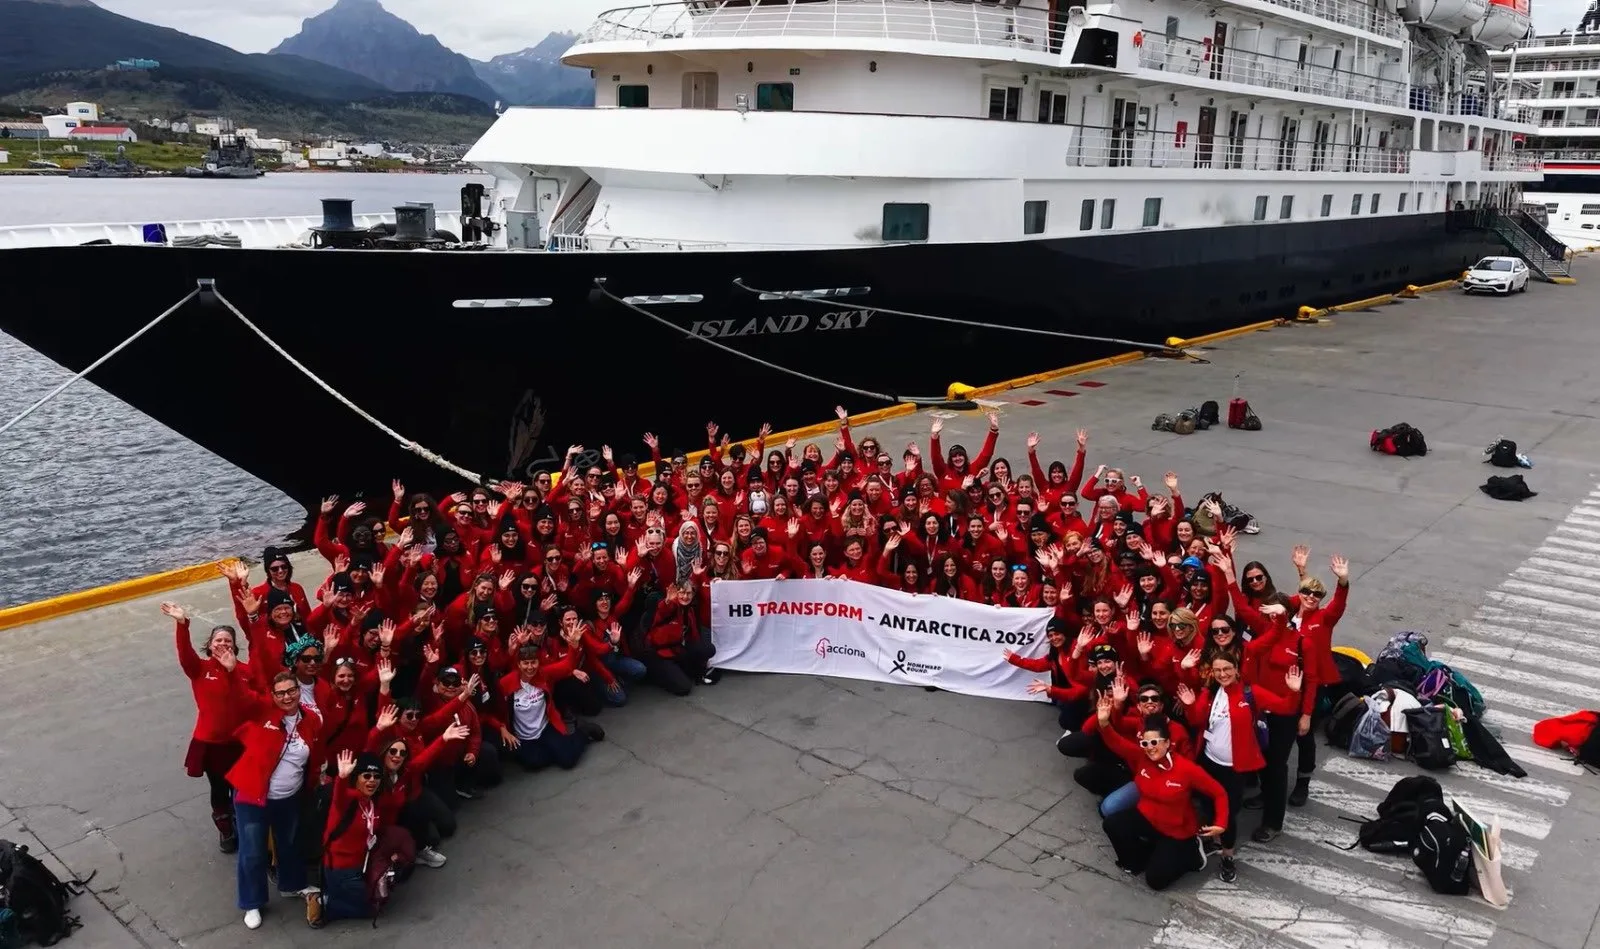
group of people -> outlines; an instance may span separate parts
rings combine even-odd
[[[238,904],[250,929],[260,925],[270,886],[304,900],[308,924],[375,916],[416,866],[440,868],[461,807],[501,781],[504,766],[573,768],[604,731],[593,719],[646,682],[679,696],[716,681],[709,590],[717,580],[835,577],[1000,606],[1051,608],[1046,656],[1006,658],[1039,674],[1029,691],[1047,694],[1064,730],[1057,749],[1083,761],[1073,777],[1095,795],[1120,867],[1158,889],[1203,866],[1217,847],[1222,878],[1232,881],[1239,812],[1259,805],[1263,818],[1251,838],[1265,844],[1281,830],[1286,806],[1305,803],[1316,757],[1312,729],[1320,686],[1336,681],[1330,639],[1348,593],[1348,563],[1333,557],[1334,594],[1306,571],[1309,550],[1296,547],[1297,593],[1284,596],[1258,561],[1235,567],[1235,535],[1218,495],[1187,508],[1171,471],[1163,495],[1104,465],[1083,480],[1088,433],[1079,430],[1072,462],[1039,463],[1040,436],[1027,435],[1028,473],[995,456],[1000,424],[994,413],[979,453],[941,444],[941,423],[934,420],[927,458],[913,441],[896,461],[874,437],[855,439],[843,408],[831,458],[816,444],[767,448],[765,425],[750,452],[708,423],[706,455],[694,466],[644,435],[654,468],[647,479],[634,457],[572,446],[559,473],[476,487],[438,500],[394,482],[387,517],[331,496],[322,503],[313,542],[332,568],[308,596],[284,551],[268,548],[259,584],[242,563],[224,567],[237,624],[216,625],[196,649],[184,609],[164,603],[199,711],[185,767],[208,782],[220,849],[237,855]],[[1291,791],[1287,767],[1298,747],[1298,774]]]

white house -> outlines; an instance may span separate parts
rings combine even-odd
[[[47,137],[53,139],[63,139],[68,137],[71,131],[83,124],[80,120],[72,116],[64,114],[43,116],[42,121],[45,126]]]
[[[220,120],[212,120],[214,121],[201,122],[195,123],[193,130],[195,134],[208,137],[217,137],[223,134],[224,130],[224,123]]]
[[[124,126],[80,126],[70,131],[69,138],[74,141],[100,141],[129,143],[139,141],[137,136],[132,129]]]
[[[65,111],[66,115],[83,123],[98,122],[100,117],[98,104],[87,102],[72,102],[67,104]]]
[[[0,150],[0,164],[5,164],[9,163],[9,152],[5,150]]]
[[[381,143],[365,143],[351,147],[351,151],[363,157],[374,158],[379,158],[384,156],[386,152],[385,146]]]

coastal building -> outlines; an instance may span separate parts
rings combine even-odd
[[[45,124],[30,122],[0,121],[0,139],[19,140],[33,140],[51,137]]]
[[[129,143],[138,141],[138,136],[132,129],[125,126],[80,126],[71,130],[68,138],[73,141],[91,141],[122,142]]]
[[[0,148],[0,165],[9,164],[9,151]]]
[[[43,128],[47,130],[45,137],[56,139],[67,139],[71,131],[84,124],[81,120],[65,114],[55,114],[42,117]]]
[[[87,102],[72,102],[67,104],[64,114],[82,123],[98,122],[100,118],[99,106],[95,103]]]

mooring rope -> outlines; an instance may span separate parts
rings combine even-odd
[[[923,406],[936,406],[946,404],[951,401],[944,396],[932,397],[920,397],[900,396],[863,389],[825,379],[777,364],[734,348],[709,337],[697,334],[614,294],[605,288],[605,278],[595,278],[595,285],[599,292],[611,300],[670,329],[690,338],[776,371],[807,381],[850,393],[891,403],[902,402]]]
[[[209,289],[211,295],[272,349],[333,398],[393,439],[403,448],[436,465],[460,476],[475,484],[483,483],[480,475],[452,462],[435,452],[404,436],[356,404],[331,386],[279,345],[212,286],[207,287],[203,281],[202,288]]]
[[[116,355],[199,295],[200,291],[197,287],[172,306],[85,368],[58,386],[0,427],[0,435],[14,426]]]
[[[769,295],[810,302],[830,307],[842,307],[851,309],[967,326],[984,329],[1006,331],[1128,346],[1143,350],[1183,353],[1178,349],[1164,343],[1158,344],[1120,338],[1095,336],[1061,331],[993,323],[905,311],[882,307],[846,302],[835,297],[816,296],[796,291],[780,291],[755,288],[745,284],[741,278],[734,278],[733,284],[743,290],[760,295]]]

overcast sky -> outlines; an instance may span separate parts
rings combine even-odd
[[[382,0],[386,8],[412,23],[420,31],[436,35],[447,47],[482,60],[533,45],[555,30],[582,30],[602,10],[645,2],[642,0],[407,0]],[[95,0],[101,6],[123,15],[174,28],[225,44],[245,52],[265,52],[299,30],[301,20],[331,6],[333,0]],[[1552,33],[1575,26],[1589,0],[1532,0],[1532,10],[1539,33]]]
[[[415,0],[381,0],[387,10],[411,22],[419,31],[437,36],[447,47],[482,60],[535,45],[553,30],[583,30],[601,10],[637,4],[639,0]],[[245,52],[265,52],[299,31],[302,20],[332,6],[334,0],[94,0],[102,7],[122,15],[173,28],[231,46]]]

